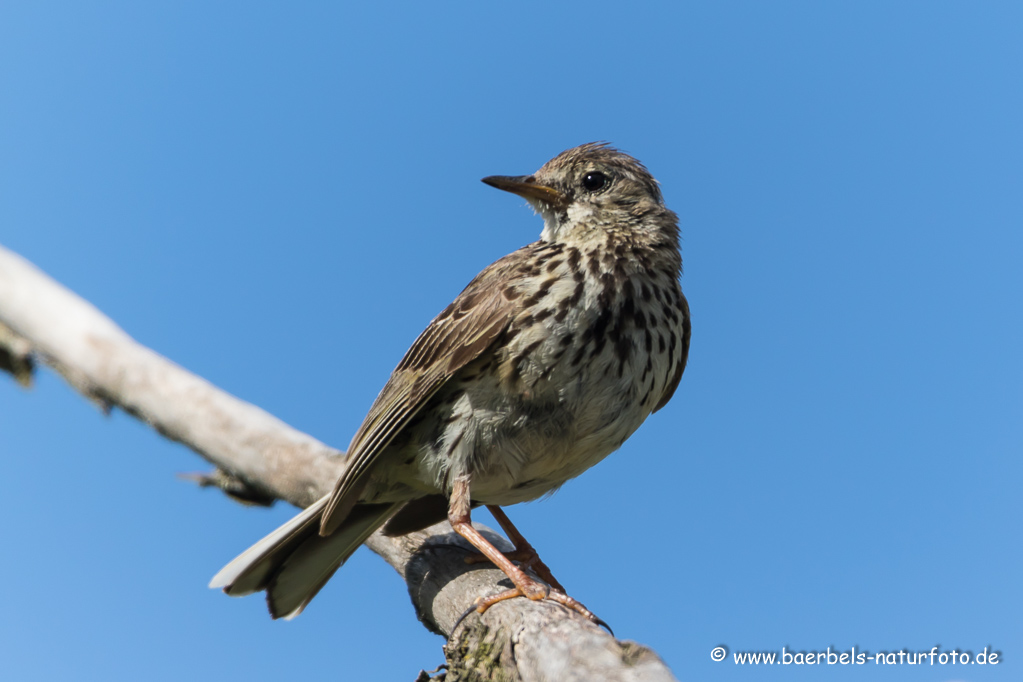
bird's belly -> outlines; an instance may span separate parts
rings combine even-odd
[[[536,499],[585,471],[615,450],[640,426],[651,410],[638,396],[642,387],[629,373],[604,372],[599,363],[594,363],[571,377],[553,375],[547,384],[534,383],[525,394],[509,393],[496,377],[492,385],[477,380],[463,390],[451,406],[448,421],[437,436],[421,442],[416,463],[418,484],[445,492],[456,476],[469,475],[472,499],[485,504],[506,505]]]

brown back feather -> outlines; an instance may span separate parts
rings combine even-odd
[[[533,247],[527,246],[497,261],[481,272],[445,310],[435,318],[410,348],[382,390],[350,444],[346,469],[340,477],[324,510],[320,528],[321,535],[328,535],[338,527],[357,502],[380,455],[446,382],[462,368],[485,352],[509,325],[515,309],[494,283],[509,280],[528,257]]]

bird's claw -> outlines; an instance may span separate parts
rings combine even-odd
[[[518,597],[525,597],[533,601],[548,600],[556,602],[577,613],[596,625],[607,630],[614,637],[613,629],[602,619],[596,616],[580,602],[564,593],[554,590],[543,584],[535,581],[524,591],[517,587],[486,597],[478,597],[469,608],[459,616],[451,630],[452,635],[465,619],[473,612],[482,614],[493,605],[502,601]]]

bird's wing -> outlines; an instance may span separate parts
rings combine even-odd
[[[690,313],[688,303],[680,288],[678,292],[683,331],[681,342],[681,355],[679,364],[674,375],[666,387],[659,402],[652,412],[657,412],[669,402],[676,390],[679,384],[687,363],[691,332]]]
[[[328,535],[340,524],[355,505],[379,456],[400,432],[455,373],[489,348],[508,326],[515,312],[508,284],[516,279],[535,245],[530,245],[508,255],[484,269],[446,309],[437,316],[413,344],[380,393],[353,439],[348,451],[348,463],[323,511],[320,529],[322,535]]]

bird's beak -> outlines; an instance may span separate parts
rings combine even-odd
[[[565,205],[565,196],[553,188],[538,183],[533,175],[527,176],[491,176],[483,178],[482,182],[496,188],[519,195],[531,202],[537,201],[555,207]]]

